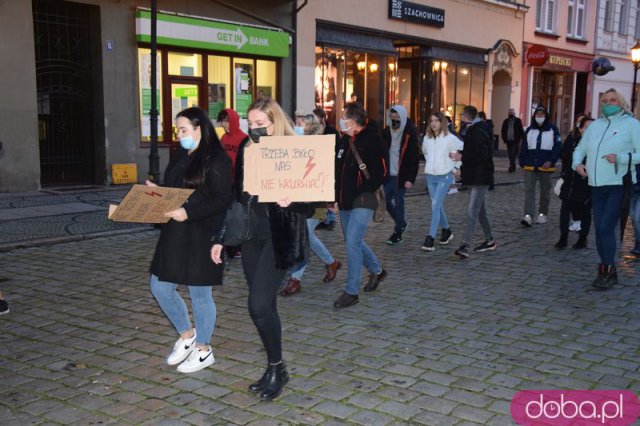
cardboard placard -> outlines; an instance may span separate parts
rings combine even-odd
[[[193,189],[189,189],[149,186],[137,184],[133,186],[123,199],[119,205],[110,205],[109,209],[108,218],[114,221],[123,222],[148,223],[165,223],[169,221],[169,218],[164,216],[164,213],[180,208],[194,191]]]
[[[258,195],[259,202],[274,202],[288,197],[292,201],[299,202],[334,201],[335,195],[334,185],[335,177],[335,135],[306,135],[304,136],[280,136],[262,137],[259,144],[251,144],[245,148],[244,159],[244,190],[253,195]]]

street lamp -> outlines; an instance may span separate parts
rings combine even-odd
[[[631,112],[635,115],[634,113],[636,97],[636,91],[637,73],[640,66],[640,41],[639,39],[631,49],[632,62],[634,67],[634,76],[632,89]]]

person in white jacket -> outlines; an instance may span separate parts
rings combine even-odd
[[[444,208],[444,200],[454,179],[453,172],[458,165],[456,161],[450,158],[450,153],[463,150],[463,143],[453,134],[448,131],[446,117],[438,111],[430,116],[429,126],[423,140],[422,148],[425,158],[425,164],[426,182],[431,200],[432,214],[430,229],[420,250],[433,251],[435,239],[438,228],[443,227],[439,243],[447,244],[454,238],[448,223]]]

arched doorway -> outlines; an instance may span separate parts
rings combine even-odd
[[[507,118],[511,100],[511,76],[507,71],[501,70],[494,73],[492,80],[492,94],[491,107],[492,117],[496,129],[496,133],[499,134],[502,123],[505,118]]]

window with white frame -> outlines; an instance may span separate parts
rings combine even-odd
[[[604,3],[605,7],[604,14],[604,30],[609,32],[613,31],[613,23],[615,0],[605,0]]]
[[[544,32],[553,33],[555,32],[555,14],[556,0],[537,0],[536,5],[536,30]]]
[[[628,28],[629,6],[629,0],[621,0],[620,13],[619,23],[618,28],[618,33],[625,36],[628,32]]]
[[[586,0],[568,0],[568,20],[567,31],[568,35],[577,38],[585,38],[585,20]]]
[[[635,23],[635,28],[634,37],[639,40],[640,36],[640,0],[637,0],[636,4]]]

